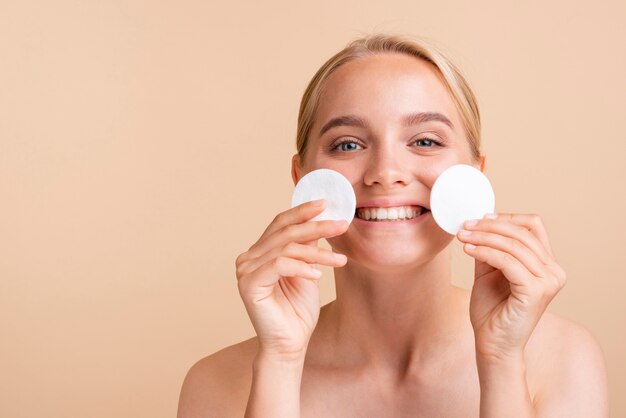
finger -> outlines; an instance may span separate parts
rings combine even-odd
[[[333,251],[315,246],[311,246],[294,242],[291,242],[282,247],[275,248],[257,258],[250,260],[242,266],[243,274],[255,270],[261,265],[269,260],[279,256],[283,256],[300,260],[310,264],[317,264],[326,265],[332,267],[341,267],[348,261],[345,255],[333,252]]]
[[[339,221],[325,220],[323,221],[315,221],[286,226],[280,230],[274,232],[273,234],[258,242],[250,249],[250,257],[258,257],[274,248],[283,246],[290,242],[305,243],[342,234],[348,229],[349,224],[345,220]]]
[[[243,277],[239,282],[239,286],[243,288],[274,286],[281,277],[297,277],[312,280],[317,280],[321,277],[322,272],[316,268],[302,261],[280,256],[268,261],[259,268],[250,274]]]
[[[548,277],[546,266],[538,258],[536,254],[520,241],[497,233],[485,232],[480,230],[469,231],[471,235],[463,235],[463,231],[459,231],[459,239],[464,242],[468,242],[478,246],[489,247],[496,249],[509,254],[522,264],[529,272],[538,277]]]
[[[554,259],[554,255],[549,242],[548,235],[543,222],[540,216],[535,214],[505,213],[497,213],[497,219],[501,219],[508,220],[516,224],[526,228],[539,239],[543,246],[550,256],[550,257]]]
[[[552,263],[552,257],[548,252],[538,237],[525,227],[518,224],[514,223],[505,217],[499,217],[496,219],[479,219],[476,225],[465,225],[464,228],[471,231],[484,231],[502,235],[519,241],[536,254],[536,255],[542,263],[547,264]]]
[[[468,244],[464,244],[464,249],[467,253],[478,260],[485,262],[495,268],[501,270],[508,281],[514,284],[522,286],[528,286],[532,280],[536,279],[521,262],[512,255],[508,253],[491,247],[478,245],[473,248],[468,247]]]
[[[282,212],[278,214],[268,226],[261,236],[259,240],[263,240],[266,236],[273,234],[274,232],[292,224],[298,224],[307,221],[323,211],[326,205],[326,199],[319,199],[312,201],[306,202]]]

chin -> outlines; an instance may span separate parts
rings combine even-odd
[[[429,262],[436,257],[436,252],[431,248],[427,248],[423,245],[417,246],[412,246],[406,245],[402,246],[394,245],[383,250],[377,245],[353,247],[343,253],[349,257],[349,262],[356,266],[361,266],[365,269],[383,274],[391,274],[409,271]],[[337,247],[336,251],[343,252]]]
[[[404,271],[426,263],[435,257],[431,254],[424,254],[421,256],[415,253],[410,254],[402,252],[393,254],[388,253],[368,254],[358,255],[353,258],[353,261],[373,271],[380,271],[385,273],[389,273],[395,270]]]
[[[446,233],[442,233],[427,242],[408,239],[400,241],[382,240],[375,243],[370,240],[345,240],[345,237],[337,237],[328,239],[334,251],[346,254],[352,262],[362,266],[370,270],[388,273],[395,271],[405,271],[430,262],[450,244],[454,237]]]

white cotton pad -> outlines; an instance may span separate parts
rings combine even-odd
[[[345,220],[349,223],[352,223],[356,208],[356,197],[352,186],[346,177],[336,171],[329,169],[317,169],[306,174],[297,183],[292,196],[291,208],[303,203],[324,198],[326,201],[326,206],[323,212],[311,219],[311,221],[330,220]]]
[[[475,219],[482,219],[485,214],[494,213],[495,205],[495,195],[489,180],[481,171],[469,165],[463,164],[457,164],[446,169],[437,178],[432,188],[430,198],[431,212],[435,221],[442,229],[451,234],[456,235],[466,220]]]

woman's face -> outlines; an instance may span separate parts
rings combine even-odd
[[[351,183],[356,194],[357,208],[391,208],[423,206],[430,209],[430,191],[438,175],[448,167],[460,163],[469,164],[482,170],[481,163],[473,161],[469,144],[465,136],[460,116],[445,86],[430,64],[409,56],[397,54],[374,55],[352,61],[340,67],[328,78],[310,135],[306,158],[301,163],[294,155],[294,183],[307,172],[321,168],[333,169],[343,174]],[[400,221],[367,221],[356,216],[348,230],[340,236],[327,239],[334,250],[345,254],[354,262],[360,263],[373,270],[415,266],[428,261],[448,245],[454,237],[438,227],[429,211],[413,219]]]

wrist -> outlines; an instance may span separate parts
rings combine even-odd
[[[252,382],[245,417],[267,417],[268,413],[273,417],[300,417],[300,390],[304,364],[304,354],[297,353],[281,354],[259,350],[254,358],[252,368]]]
[[[507,351],[501,350],[497,351],[493,350],[486,351],[476,347],[475,354],[476,352],[476,360],[479,365],[483,365],[485,367],[494,367],[494,368],[511,367],[517,365],[525,364],[525,358],[524,349]]]
[[[253,365],[258,366],[262,364],[270,364],[274,367],[286,369],[297,369],[303,367],[306,355],[306,352],[280,353],[259,349],[254,359]]]
[[[478,374],[481,387],[485,388],[489,386],[497,388],[504,384],[513,384],[517,383],[525,386],[526,382],[526,363],[523,355],[517,355],[513,356],[476,356]]]
[[[527,381],[526,364],[523,355],[517,356],[476,356],[481,397],[480,408],[480,418],[503,417],[535,417],[535,412]]]

